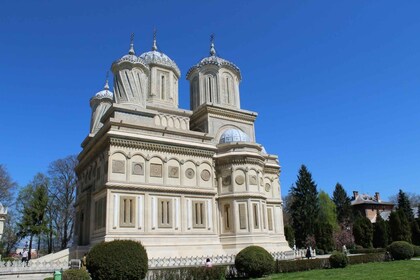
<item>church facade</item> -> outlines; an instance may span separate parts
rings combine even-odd
[[[79,181],[76,203],[75,243],[80,250],[85,250],[98,242],[119,239],[129,239],[140,241],[145,247],[150,257],[182,257],[224,254],[235,254],[248,245],[259,245],[272,252],[290,250],[285,239],[279,178],[280,172],[278,157],[267,153],[262,145],[256,142],[254,125],[257,113],[241,109],[239,85],[242,78],[240,70],[235,64],[218,56],[212,41],[210,48],[210,55],[202,59],[188,71],[186,77],[190,84],[190,110],[178,108],[178,82],[181,76],[180,70],[173,60],[158,50],[154,38],[152,50],[136,56],[132,42],[128,54],[113,62],[111,68],[114,77],[113,86],[114,92],[110,91],[108,84],[90,100],[92,111],[90,132],[83,142],[76,171]]]

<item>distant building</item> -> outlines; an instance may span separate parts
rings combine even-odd
[[[384,220],[388,220],[389,216],[391,212],[394,207],[394,203],[390,202],[381,201],[379,192],[376,192],[374,196],[372,196],[365,194],[359,194],[358,191],[353,191],[353,197],[351,202],[351,206],[356,210],[360,212],[362,215],[367,217],[373,223],[375,223],[377,218],[377,213],[379,213]]]

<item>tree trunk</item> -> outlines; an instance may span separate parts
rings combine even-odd
[[[29,245],[28,256],[28,260],[32,259],[31,258],[32,245],[33,239],[33,235],[31,232]]]

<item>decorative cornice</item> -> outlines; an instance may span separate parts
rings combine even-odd
[[[220,195],[215,199],[220,199],[233,198],[237,199],[238,198],[256,198],[266,200],[267,198],[266,196],[260,193],[255,193],[246,192],[242,193],[233,193]]]
[[[195,111],[191,117],[192,122],[199,119],[201,117],[207,115],[212,115],[221,116],[237,120],[240,120],[253,123],[258,115],[257,113],[249,111],[241,110],[236,110],[229,108],[222,107],[218,107],[212,104],[204,104],[204,106],[200,106],[197,111]]]
[[[141,191],[154,192],[184,194],[208,195],[214,195],[218,194],[216,189],[207,189],[191,188],[168,186],[161,186],[142,184],[116,183],[118,182],[106,182],[106,188],[112,190],[134,190]]]
[[[188,155],[206,157],[212,158],[215,153],[214,151],[207,150],[189,147],[185,147],[155,143],[141,141],[131,140],[116,138],[110,138],[110,143],[112,146],[125,147],[137,148],[144,149],[152,151],[156,151]]]
[[[233,157],[229,158],[217,159],[218,165],[217,163],[218,169],[222,168],[222,169],[230,166],[231,165],[235,165],[252,164],[257,165],[261,167],[264,167],[264,161],[263,161],[259,159],[246,157]]]

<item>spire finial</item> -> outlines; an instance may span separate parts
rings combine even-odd
[[[109,90],[108,78],[109,76],[109,71],[107,71],[106,76],[106,81],[104,86],[104,90]]]
[[[214,38],[215,36],[213,32],[210,37],[210,43],[211,41],[210,50],[210,54],[211,56],[215,56],[216,55],[216,51],[214,45]]]
[[[130,55],[134,55],[135,54],[134,47],[134,33],[131,33],[130,40],[130,46],[129,53]]]
[[[156,37],[157,32],[156,28],[154,28],[153,33],[153,42],[152,51],[156,51],[158,50],[157,46]]]

